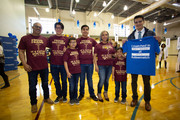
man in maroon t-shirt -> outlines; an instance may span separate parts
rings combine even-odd
[[[52,77],[53,75],[54,82],[56,89],[56,93],[57,97],[54,103],[58,103],[59,101],[63,99],[63,102],[66,102],[67,100],[66,95],[67,97],[67,77],[66,72],[64,66],[63,57],[64,53],[66,50],[68,43],[68,38],[62,35],[64,29],[64,25],[60,22],[56,22],[54,26],[55,27],[56,35],[51,36],[48,41],[48,47],[51,48],[50,65],[51,71]],[[59,79],[59,74],[61,74],[62,87],[61,87]]]
[[[48,64],[45,49],[47,45],[47,39],[39,34],[42,32],[42,27],[40,23],[34,23],[32,29],[33,29],[33,33],[22,37],[19,44],[18,49],[19,47],[19,57],[22,62],[23,65],[25,70],[26,71],[28,72],[29,88],[29,93],[32,107],[31,108],[31,112],[33,113],[37,112],[37,98],[36,93],[37,77],[39,73],[41,78],[42,83],[42,87],[44,92],[44,101],[50,104],[53,104],[53,102],[49,97],[48,78]],[[26,56],[25,54],[26,51]],[[27,58],[27,62],[26,60]]]
[[[92,78],[94,68],[93,70],[93,59],[92,48],[98,43],[95,40],[89,37],[88,38],[89,30],[89,26],[85,25],[84,24],[81,28],[82,37],[78,38],[77,41],[77,45],[80,56],[81,69],[80,82],[80,88],[79,93],[80,91],[80,96],[78,98],[79,102],[84,96],[85,79],[85,75],[86,76],[88,84],[90,97],[94,100],[96,101],[98,100],[94,93]]]

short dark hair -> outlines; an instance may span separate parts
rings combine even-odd
[[[165,48],[166,46],[167,45],[163,43],[162,45],[161,43],[161,47],[164,45]]]
[[[82,25],[81,27],[81,31],[84,27],[88,27],[89,30],[89,26],[87,25]]]
[[[76,40],[76,38],[74,37],[70,37],[69,40],[69,44],[71,40]]]
[[[122,47],[120,47],[116,49],[116,53],[119,49],[120,50],[123,52],[123,51]]]
[[[63,23],[59,22],[57,22],[54,24],[54,28],[56,28],[57,25],[60,25],[62,30],[64,30],[64,26]]]
[[[144,16],[142,15],[138,15],[134,17],[134,22],[135,20],[135,19],[140,18],[142,18],[143,22],[144,20]]]

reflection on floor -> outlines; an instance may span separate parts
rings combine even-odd
[[[106,101],[102,103],[93,101],[89,96],[87,83],[86,81],[85,93],[85,97],[81,100],[79,105],[75,105],[71,106],[69,103],[69,93],[68,96],[68,103],[63,103],[61,102],[57,104],[51,105],[45,103],[42,105],[42,109],[39,113],[32,114],[31,109],[28,90],[28,85],[27,74],[22,67],[18,67],[18,70],[6,72],[9,77],[11,86],[8,88],[0,90],[0,108],[1,112],[0,116],[0,120],[8,120],[15,119],[26,120],[30,119],[48,120],[61,119],[68,120],[66,119],[75,120],[81,120],[112,119],[130,120],[131,119],[142,120],[146,119],[147,120],[157,119],[158,120],[169,120],[180,119],[180,73],[176,73],[176,65],[177,57],[171,56],[168,59],[168,68],[164,70],[164,66],[162,63],[162,67],[163,68],[159,69],[157,64],[156,76],[151,77],[152,92],[151,101],[152,109],[149,113],[144,109],[143,90],[144,88],[141,75],[140,77],[139,75],[138,84],[139,106],[134,107],[130,107],[131,98],[132,94],[131,87],[131,77],[132,76],[128,75],[127,89],[127,101],[125,105],[123,105],[119,102],[114,104],[115,92],[115,84],[110,77],[109,84],[109,89],[108,93],[110,100],[109,102]],[[40,78],[37,86],[38,106],[38,110],[42,104],[43,98],[43,92],[41,87]],[[55,97],[56,99],[54,81],[50,86],[49,84],[50,92],[50,96],[54,101]],[[95,93],[97,93],[98,76],[95,71],[93,77],[93,82]],[[0,77],[0,82],[1,88],[3,85],[3,81]],[[49,76],[49,83],[52,78],[51,73]]]

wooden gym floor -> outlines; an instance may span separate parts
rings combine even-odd
[[[162,67],[160,70],[158,67],[158,61],[157,64],[156,76],[152,76],[151,79],[152,90],[151,95],[151,101],[152,109],[149,113],[144,109],[143,90],[144,88],[141,75],[140,77],[139,75],[138,84],[139,104],[135,107],[130,107],[131,98],[132,94],[131,87],[131,78],[128,74],[127,89],[127,102],[124,106],[120,103],[114,103],[115,93],[115,86],[114,82],[110,77],[109,85],[109,89],[108,93],[110,100],[109,102],[106,101],[102,103],[100,102],[96,102],[90,99],[88,89],[87,83],[86,81],[85,93],[85,97],[81,100],[79,105],[75,105],[71,106],[69,103],[69,91],[67,96],[68,100],[67,104],[61,102],[57,104],[51,105],[43,102],[43,99],[40,78],[38,78],[37,92],[38,100],[38,113],[31,113],[31,108],[29,96],[28,91],[28,83],[27,74],[22,67],[18,67],[18,70],[11,71],[5,72],[9,77],[10,82],[11,86],[8,88],[0,90],[0,120],[31,120],[35,119],[44,120],[97,120],[112,120],[110,119],[119,120],[166,120],[180,120],[180,73],[176,73],[176,68],[177,56],[169,56],[168,61],[167,69],[164,69],[164,62],[162,62]],[[49,80],[50,96],[54,101],[56,97],[54,82],[53,82],[51,74],[49,74]],[[97,93],[98,76],[95,71],[93,77],[93,82],[95,93]],[[1,88],[4,84],[1,76],[0,79],[0,86]]]

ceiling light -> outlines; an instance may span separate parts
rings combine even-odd
[[[111,18],[114,19],[114,15],[112,15]]]
[[[72,14],[76,14],[75,9],[74,11],[73,9]]]
[[[160,0],[156,0],[154,1],[158,1]]]
[[[177,7],[180,7],[180,4],[176,3],[171,4],[175,6]]]
[[[45,11],[48,12],[49,12],[49,8],[46,8]]]
[[[34,10],[38,16],[40,15],[36,7],[33,7]]]
[[[154,21],[153,24],[156,24],[156,21]]]
[[[94,14],[94,17],[98,16],[97,15],[96,11]]]
[[[76,3],[79,3],[80,0],[76,0]]]
[[[105,7],[107,5],[105,1],[103,1],[103,7]]]
[[[124,9],[125,12],[128,8],[125,4]]]

